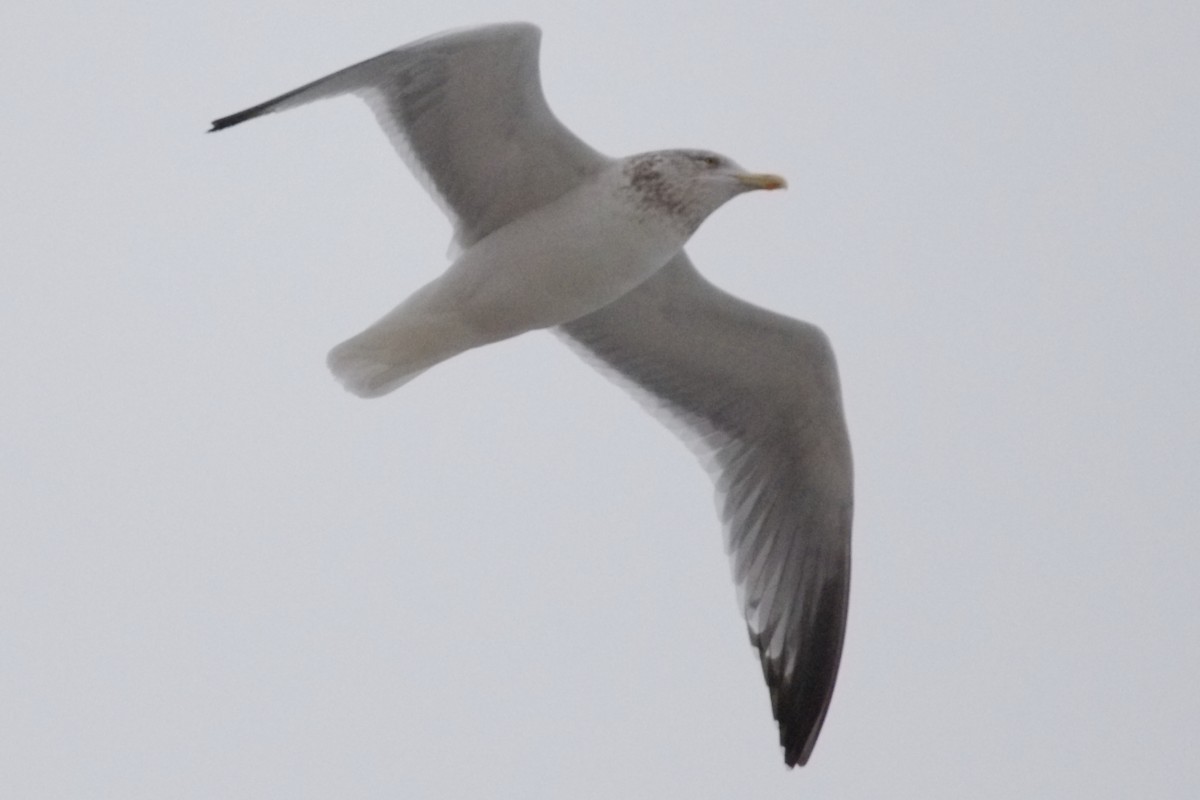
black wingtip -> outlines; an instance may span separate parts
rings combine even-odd
[[[811,752],[811,744],[807,749],[802,746],[785,746],[785,763],[788,768],[792,769],[798,766],[803,767],[808,763]]]
[[[238,113],[215,120],[211,123],[212,127],[207,131],[209,134],[240,123],[256,115],[245,112]]]
[[[221,118],[213,121],[207,133],[210,133],[218,131],[236,124],[242,120],[232,118],[238,115],[232,115],[234,116]]]
[[[271,101],[215,120],[211,123],[212,127],[207,132],[215,132],[238,124],[266,113],[267,109],[275,101]]]
[[[754,636],[755,644],[760,650],[764,675],[770,691],[773,714],[778,723],[785,763],[790,768],[806,765],[810,758],[826,716],[836,681],[842,650],[846,613],[846,581],[835,581],[824,588],[816,600],[815,624],[809,629],[804,645],[791,669],[786,669],[779,659],[774,659],[762,652],[763,642]]]

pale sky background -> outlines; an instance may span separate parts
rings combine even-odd
[[[1194,798],[1200,789],[1200,10],[1195,2],[603,2],[305,2],[11,3],[0,14],[4,109],[0,119],[0,364],[5,378],[0,407],[0,798]],[[740,197],[708,220],[688,249],[709,278],[740,296],[823,326],[837,350],[856,461],[857,499],[850,621],[838,691],[809,767],[785,770],[761,675],[738,612],[707,476],[667,430],[550,336],[537,333],[461,356],[378,402],[348,396],[324,370],[326,350],[371,322],[443,267],[450,228],[356,99],[325,102],[208,137],[207,122],[397,45],[451,27],[517,18],[542,25],[545,92],[559,116],[594,147],[613,155],[670,146],[705,146],[791,179],[792,191]]]

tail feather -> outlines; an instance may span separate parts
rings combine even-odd
[[[354,339],[345,341],[331,350],[327,358],[328,367],[348,392],[364,398],[377,398],[389,393],[421,374],[429,367],[414,368],[408,363],[392,363],[388,354],[360,344]]]
[[[349,392],[361,397],[374,398],[388,394],[438,363],[483,342],[476,341],[469,328],[451,319],[430,319],[422,315],[405,314],[403,305],[371,327],[333,348],[327,358],[328,367]]]

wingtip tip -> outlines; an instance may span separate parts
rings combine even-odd
[[[810,735],[799,741],[793,736],[791,731],[781,726],[780,737],[780,744],[784,752],[784,761],[789,770],[798,767],[803,767],[807,765],[815,745],[815,735]]]
[[[265,113],[269,104],[263,104],[212,121],[208,133],[219,131],[257,117]]]
[[[806,749],[794,747],[785,746],[784,760],[786,765],[789,770],[798,767],[803,767],[807,765],[811,752],[811,748]]]

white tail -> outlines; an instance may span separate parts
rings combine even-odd
[[[434,365],[459,353],[483,343],[471,329],[449,316],[423,313],[413,307],[414,297],[402,304],[369,328],[333,348],[327,358],[328,367],[349,392],[364,398],[380,397],[391,392]]]
[[[360,345],[355,337],[340,344],[328,353],[327,364],[332,372],[348,391],[360,397],[371,398],[383,396],[419,375],[425,368],[413,369],[405,363],[390,363],[372,348]]]

